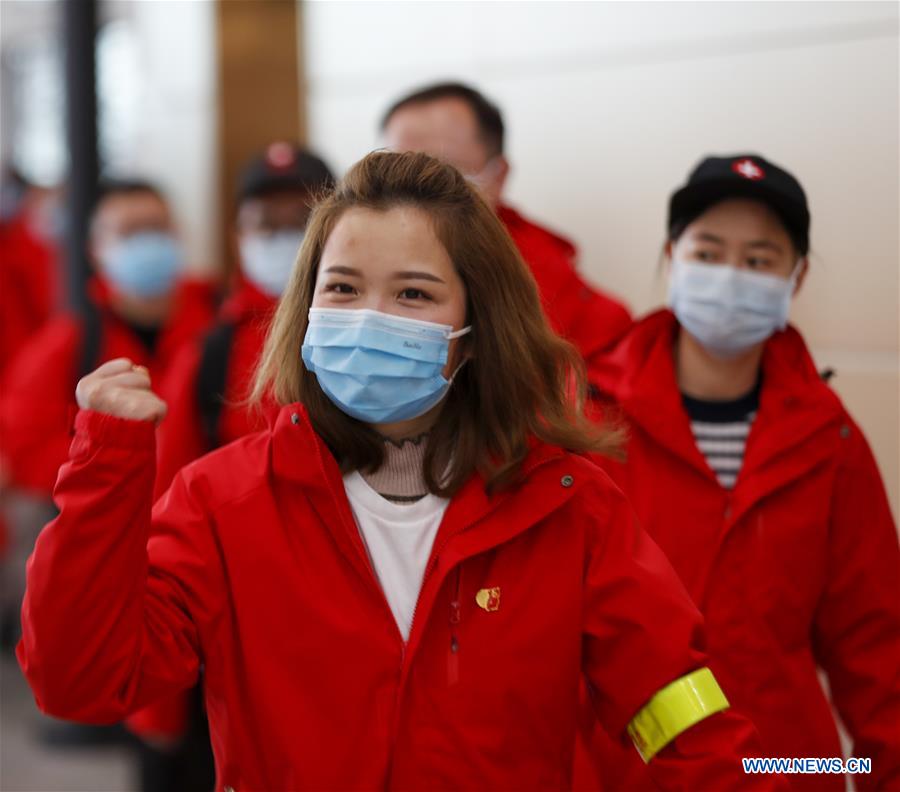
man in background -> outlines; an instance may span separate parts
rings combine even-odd
[[[504,123],[497,107],[476,90],[463,84],[450,82],[433,85],[414,92],[396,101],[383,116],[381,128],[387,147],[400,151],[421,151],[449,162],[475,184],[503,222],[537,281],[546,315],[554,329],[577,347],[586,361],[606,349],[631,326],[630,313],[621,302],[590,285],[581,277],[576,268],[577,250],[571,242],[527,219],[504,202],[503,193],[510,166],[504,154]]]

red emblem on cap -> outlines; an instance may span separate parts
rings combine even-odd
[[[749,159],[745,158],[732,163],[732,170],[744,178],[755,181],[761,179],[765,176],[765,172],[756,163]]]
[[[289,168],[295,163],[295,153],[293,148],[289,143],[283,142],[277,142],[271,144],[266,151],[266,160],[269,166],[275,169]]]

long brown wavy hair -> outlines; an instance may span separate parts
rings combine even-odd
[[[270,328],[250,399],[258,402],[270,393],[279,404],[304,403],[313,426],[335,456],[343,472],[377,470],[383,462],[384,440],[374,429],[340,411],[321,390],[315,375],[305,368],[299,351],[305,336],[320,261],[327,238],[344,212],[354,207],[382,211],[400,206],[418,208],[428,215],[468,292],[466,324],[472,325],[472,333],[460,340],[469,359],[457,374],[427,438],[424,475],[430,492],[449,498],[478,470],[492,492],[516,484],[531,443],[536,440],[572,451],[618,455],[623,436],[615,429],[594,424],[584,417],[585,377],[584,363],[575,348],[552,332],[542,311],[536,282],[495,213],[455,168],[425,154],[376,151],[356,163],[333,191],[320,200],[312,212],[297,263]]]

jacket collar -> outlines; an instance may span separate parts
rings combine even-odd
[[[160,326],[159,337],[153,359],[166,360],[185,342],[202,331],[213,318],[213,285],[209,280],[184,278],[175,285],[172,298],[172,305],[167,317]],[[97,274],[87,281],[87,295],[90,303],[104,319],[112,322],[124,330],[138,344],[132,325],[114,309],[114,293],[110,284]]]
[[[637,322],[608,355],[592,361],[588,377],[593,387],[601,393],[612,397],[631,423],[637,425],[658,443],[706,476],[713,478],[713,474],[695,443],[688,418],[682,404],[675,371],[673,349],[678,326],[672,313],[660,310]]]
[[[829,435],[820,431],[829,424],[839,422],[843,411],[839,400],[821,380],[802,337],[792,326],[771,336],[765,347],[762,359],[762,386],[759,409],[748,439],[744,462],[734,494],[737,499],[751,489],[750,500],[755,501],[817,464],[834,449]],[[596,388],[614,398],[629,419],[661,445],[715,483],[714,475],[694,442],[689,419],[683,407],[675,373],[673,348],[679,325],[670,310],[660,310],[639,321],[607,357],[593,365],[589,377]]]
[[[299,402],[281,408],[272,428],[272,468],[275,476],[299,483],[308,491],[331,492],[337,501],[346,501],[343,485],[343,477],[337,462],[324,442],[314,429],[304,406]],[[454,497],[447,512],[441,534],[451,530],[446,526],[454,526],[454,534],[478,523],[508,501],[512,495],[530,487],[542,487],[540,480],[545,469],[562,466],[568,457],[563,450],[533,441],[529,454],[524,463],[521,483],[508,490],[489,497],[486,491],[484,479],[477,471]],[[533,500],[541,502],[537,508],[531,503],[527,514],[533,515],[522,530],[537,522],[567,499],[577,487],[556,487],[553,491],[560,490],[558,498],[542,496]]]
[[[403,654],[401,688],[405,682],[442,584],[450,570],[465,559],[487,551],[530,529],[570,499],[587,477],[579,474],[564,485],[562,479],[576,463],[562,450],[534,442],[523,467],[522,481],[514,488],[492,496],[486,493],[483,478],[476,472],[451,501],[434,541],[424,575],[410,635]],[[302,405],[294,404],[283,408],[272,431],[272,465],[274,474],[299,484],[320,518],[331,530],[336,542],[352,565],[379,597],[381,592],[348,502],[337,462],[314,430]]]

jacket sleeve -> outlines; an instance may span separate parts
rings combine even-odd
[[[221,575],[207,518],[180,476],[156,507],[151,525],[151,497],[154,474],[154,424],[128,421],[88,411],[78,413],[69,461],[62,467],[54,495],[60,513],[40,534],[27,567],[27,588],[22,614],[23,636],[16,653],[40,708],[53,716],[88,722],[116,722],[138,708],[195,683],[201,661],[201,629],[212,617],[209,603],[220,602]]]
[[[593,703],[601,724],[614,739],[626,740],[626,726],[649,700],[668,684],[706,665],[703,619],[662,552],[638,524],[623,495],[607,482],[602,491],[589,494],[594,535],[586,564],[583,665]],[[759,756],[762,748],[754,725],[730,708],[710,716],[681,733],[652,759],[646,767],[656,784],[669,790],[724,789],[780,789],[783,782],[775,776],[744,775],[741,757]]]
[[[872,773],[853,776],[858,789],[900,788],[900,554],[897,531],[877,467],[865,438],[854,424],[845,423],[845,452],[834,483],[829,542],[829,561],[825,590],[815,617],[813,639],[817,659],[828,675],[834,703],[853,740],[853,756],[872,758]]]
[[[167,414],[157,428],[156,477],[154,487],[154,500],[166,492],[179,470],[205,453],[196,396],[196,378],[199,365],[199,345],[194,341],[184,344],[173,360],[159,386],[159,395],[167,404]],[[190,692],[185,690],[156,702],[132,714],[126,721],[127,729],[143,739],[162,738],[177,740],[184,736],[188,726]]]

